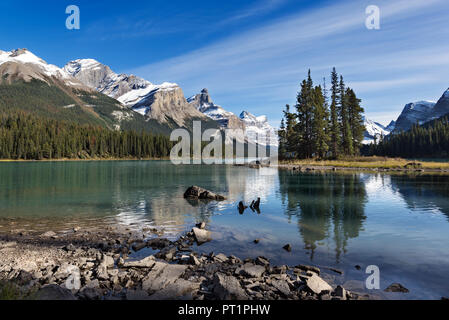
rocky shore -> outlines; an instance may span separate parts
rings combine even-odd
[[[0,294],[10,290],[8,298],[46,300],[171,300],[177,299],[200,300],[273,300],[277,299],[300,300],[346,300],[369,299],[369,296],[350,292],[339,286],[332,286],[320,277],[321,270],[315,266],[299,265],[294,267],[284,266],[273,266],[268,259],[262,257],[242,260],[234,256],[227,256],[223,254],[199,254],[193,251],[194,244],[210,241],[210,233],[203,222],[174,242],[157,236],[157,230],[145,230],[138,232],[108,228],[104,230],[86,231],[75,227],[71,232],[59,233],[49,231],[39,234],[15,233],[0,235]],[[130,254],[146,248],[154,253],[140,260],[131,259]]]

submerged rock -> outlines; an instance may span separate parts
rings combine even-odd
[[[205,189],[201,188],[197,186],[193,186],[189,188],[188,188],[184,195],[184,198],[189,199],[215,200],[220,201],[226,200],[225,199],[225,197],[214,193]]]
[[[386,292],[392,292],[399,293],[397,292],[403,293],[407,293],[410,291],[399,283],[394,283],[384,290]]]

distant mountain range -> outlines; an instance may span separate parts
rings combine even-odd
[[[383,126],[368,119],[365,119],[365,124],[366,128],[364,144],[369,144],[374,142],[374,136],[378,141],[381,136],[384,137],[388,135],[410,130],[415,124],[423,125],[424,124],[449,114],[449,90],[448,88],[437,102],[431,101],[419,101],[406,104],[397,121],[393,121],[386,127]]]
[[[185,128],[191,130],[193,121],[198,120],[202,122],[202,128],[231,129],[240,129],[247,130],[247,136],[254,137],[255,133],[266,131],[276,137],[269,142],[273,147],[277,145],[276,131],[268,123],[266,117],[254,117],[258,122],[250,121],[245,117],[241,118],[214,104],[205,89],[200,94],[187,100],[182,89],[175,83],[165,83],[157,85],[133,75],[117,74],[110,67],[92,59],[82,59],[69,62],[62,68],[49,64],[26,49],[20,49],[7,52],[0,50],[0,109],[14,108],[52,118],[104,126],[113,130],[141,130],[168,135],[174,128]],[[252,144],[251,138],[244,140]]]

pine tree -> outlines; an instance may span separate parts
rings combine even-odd
[[[286,131],[285,122],[284,118],[281,120],[280,129],[278,132],[279,142],[279,150],[278,154],[282,157],[284,157],[286,153],[287,149],[286,148],[287,144],[286,137]]]
[[[331,94],[330,117],[330,124],[331,152],[333,157],[336,158],[339,156],[340,142],[340,128],[338,118],[338,114],[337,105],[339,85],[338,80],[338,75],[334,67],[331,76]]]
[[[300,156],[304,158],[311,158],[313,155],[313,111],[314,107],[313,102],[313,83],[310,70],[309,69],[308,75],[308,79],[303,81],[301,85],[301,89],[297,96],[297,102],[296,106],[297,114],[296,113],[297,120],[297,124],[295,130],[299,137],[299,143],[297,151]]]
[[[355,93],[352,89],[348,88],[346,91],[346,99],[348,111],[349,121],[349,126],[351,131],[352,139],[352,143],[354,150],[358,152],[362,146],[362,142],[364,137],[364,133],[366,129],[365,127],[363,118],[364,110],[360,104],[362,100],[358,99]]]
[[[296,120],[296,116],[295,114],[290,112],[290,107],[287,103],[286,108],[286,109],[284,113],[286,120],[286,137],[285,135],[286,142],[286,146],[285,148],[287,152],[292,153],[296,152],[297,150],[298,143],[299,138],[297,133],[295,130],[297,122]]]
[[[344,79],[343,81],[343,76],[340,76],[339,89],[338,107],[340,124],[341,130],[341,147],[345,155],[353,155],[354,153],[352,133],[349,120],[349,115],[347,101],[345,86]]]
[[[329,133],[329,115],[325,97],[322,90],[320,86],[319,86],[314,89],[313,94],[313,131],[312,135],[313,139],[313,146],[315,155],[321,158],[326,157],[329,147],[330,138]]]

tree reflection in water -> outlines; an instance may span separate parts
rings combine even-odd
[[[327,173],[297,174],[281,170],[279,174],[281,195],[283,204],[286,205],[286,213],[290,219],[296,217],[300,234],[305,244],[305,249],[309,251],[310,259],[313,260],[316,249],[321,242],[334,242],[335,248],[336,262],[338,263],[342,254],[346,253],[347,243],[349,239],[358,237],[366,219],[365,212],[365,207],[367,200],[367,194],[364,183],[361,179],[359,174],[341,174]]]

